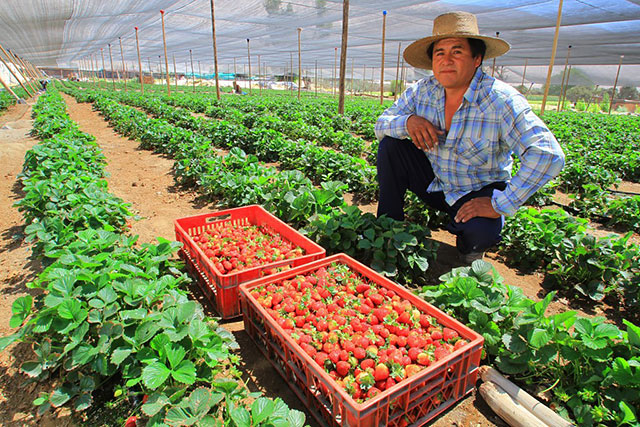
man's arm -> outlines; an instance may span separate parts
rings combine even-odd
[[[409,86],[409,88],[403,92],[395,103],[383,112],[376,122],[375,127],[375,133],[378,140],[382,140],[383,136],[389,136],[400,139],[405,139],[409,137],[407,129],[407,121],[410,116],[415,113],[415,100],[420,82],[416,84]]]
[[[559,174],[565,162],[565,156],[555,137],[539,117],[534,114],[526,100],[517,97],[513,101],[513,108],[508,109],[503,117],[503,137],[507,143],[520,158],[520,168],[503,191],[495,190],[491,199],[492,205],[498,214],[513,215],[521,205],[525,203],[527,199],[548,182]]]

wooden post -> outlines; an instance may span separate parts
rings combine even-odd
[[[299,74],[298,95],[298,100],[300,100],[301,94],[302,79],[301,58],[301,34],[302,28],[298,27],[297,29],[298,37],[298,68]]]
[[[13,76],[18,82],[23,89],[27,93],[29,97],[33,96],[35,92],[33,93],[32,94],[22,82],[18,76],[5,60],[5,58],[4,60],[0,54],[0,60],[2,60],[2,62],[8,69]],[[4,54],[4,55],[8,57],[8,55],[2,46],[0,44],[0,49]],[[17,71],[17,68],[14,63],[14,67],[15,67]]]
[[[175,88],[176,94],[178,91],[178,83],[177,70],[175,58],[175,54],[172,54],[173,65],[174,77]]]
[[[2,84],[7,91],[8,92],[16,99],[16,102],[21,103],[21,101],[24,102],[21,98],[16,95],[15,93],[4,80],[0,75],[0,84]]]
[[[338,114],[342,115],[344,114],[345,88],[345,76],[347,52],[348,40],[348,30],[349,8],[349,0],[343,0],[342,36],[341,46],[340,63],[339,92]]]
[[[124,86],[124,91],[127,92],[127,78],[126,65],[124,60],[123,49],[121,38],[122,37],[118,37],[120,46],[122,65],[123,70]]]
[[[352,58],[351,77],[351,98],[353,98],[354,94],[354,59]]]
[[[570,78],[571,71],[572,69],[572,65],[569,65],[569,66],[567,74],[567,79],[565,84],[565,88],[563,92],[562,98],[562,102],[560,106],[560,111],[562,111],[564,109],[564,105],[566,100],[566,94],[568,89]]]
[[[524,71],[523,72],[522,81],[521,86],[524,86],[524,84],[526,72],[527,67],[528,59],[525,59]]]
[[[153,75],[153,71],[151,66],[150,57],[147,57],[148,67],[151,77],[153,81],[152,83],[152,87],[155,83],[154,77]]]
[[[564,66],[561,82],[560,91],[560,93],[558,97],[558,101],[556,111],[560,111],[561,106],[561,102],[563,95],[564,91],[565,81],[570,54],[571,45],[568,46],[568,47],[566,59]]]
[[[93,52],[90,56],[91,65],[92,71],[92,76],[94,87],[95,90],[96,82],[96,71],[97,67],[95,65]]]
[[[480,385],[479,389],[480,393],[491,409],[495,412],[512,427],[547,427],[547,425],[541,421],[518,403],[498,385],[491,381],[487,381]]]
[[[261,62],[260,55],[258,55],[258,71],[259,87],[259,91],[260,97],[262,94],[262,89],[261,70]]]
[[[380,90],[380,103],[382,106],[384,99],[384,79],[385,57],[385,45],[386,23],[386,18],[387,12],[385,9],[383,12],[382,39],[382,43],[381,62],[381,67]]]
[[[111,75],[112,85],[115,92],[116,88],[114,76],[114,71],[113,60],[112,55],[111,44],[108,44],[109,53],[111,69]]]
[[[332,75],[332,94],[335,98],[336,85],[337,71],[337,47],[335,47],[334,50],[334,65]]]
[[[104,55],[103,48],[100,48],[101,55],[102,59],[102,73],[105,80],[105,86],[107,85],[106,80],[105,66]]]
[[[160,78],[161,82],[165,79],[164,68],[163,70],[162,63],[162,56],[160,55],[158,55],[158,61],[160,73]],[[168,73],[168,70],[167,71]]]
[[[363,65],[363,70],[362,87],[362,92],[364,93],[366,90],[366,85],[365,87],[366,79],[366,65]]]
[[[136,42],[138,61],[138,65],[139,77],[141,88],[141,93],[144,94],[144,83],[142,67],[141,60],[140,49],[138,33],[138,28],[136,25],[135,30]]]
[[[37,89],[31,84],[32,76],[28,69],[26,67],[23,61],[9,49],[8,53],[9,51],[10,57],[14,57],[14,63],[20,65],[21,69],[21,73],[24,77],[27,84],[32,90],[34,94],[37,92]]]
[[[315,92],[316,97],[318,93],[318,63],[316,59],[315,62],[315,75],[314,80]]]
[[[168,96],[171,96],[170,78],[169,74],[168,61],[167,53],[166,38],[165,26],[164,17],[165,11],[160,9],[161,17],[162,28],[163,42],[163,46],[165,63],[166,77],[167,92]]]
[[[211,0],[210,4],[211,6],[212,30],[213,47],[214,61],[214,68],[216,88],[216,96],[219,101],[221,99],[219,84],[218,68],[217,49],[216,41],[215,24],[214,1],[215,0]]]
[[[483,381],[495,383],[498,386],[519,404],[538,419],[549,426],[564,427],[570,427],[574,425],[560,416],[554,411],[546,406],[522,389],[504,377],[494,368],[487,366],[481,366],[478,370]]]
[[[191,65],[192,77],[192,86],[194,94],[195,92],[195,77],[193,59],[192,55],[192,51],[190,48],[189,52]]]
[[[544,112],[548,95],[551,77],[557,48],[557,44],[560,26],[562,13],[562,8],[563,0],[559,0],[558,12],[557,16],[555,32],[551,56],[546,79],[544,92],[540,115],[542,115]]]
[[[611,98],[608,113],[609,115],[611,112],[614,101],[616,89],[620,71],[622,62],[624,55],[621,55],[615,79]]]
[[[397,99],[398,93],[402,88],[402,87],[399,83],[399,73],[400,65],[401,47],[401,43],[400,41],[398,45],[397,64],[395,82],[396,88],[395,86],[394,95],[394,101]]]
[[[252,74],[251,70],[250,51],[250,40],[251,39],[247,38],[247,47],[248,63],[248,67],[249,73],[248,77],[249,83],[249,94],[252,94],[251,76]]]

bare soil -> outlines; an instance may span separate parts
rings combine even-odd
[[[107,159],[108,182],[110,191],[132,205],[132,210],[142,218],[132,225],[132,234],[139,235],[139,242],[155,242],[158,237],[174,240],[174,220],[216,210],[213,206],[204,202],[195,192],[177,187],[174,183],[172,169],[173,161],[161,155],[138,149],[138,143],[118,136],[89,104],[78,104],[73,98],[65,96],[70,117],[79,124],[81,130],[93,135]],[[30,259],[29,244],[24,241],[22,217],[13,203],[22,197],[18,177],[25,153],[38,141],[29,136],[31,105],[16,105],[0,116],[0,196],[4,202],[0,207],[0,337],[13,332],[8,326],[11,315],[11,304],[18,297],[33,292],[25,286],[42,270],[38,262]],[[31,349],[22,345],[14,345],[0,354],[0,425],[73,425],[68,412],[62,411],[40,417],[36,415],[31,403],[37,396],[39,388],[33,385],[23,390],[20,386],[26,378],[17,371],[21,362],[31,357]],[[252,390],[260,390],[270,397],[281,397],[289,406],[306,412],[309,425],[316,426],[316,421],[248,336],[241,321],[232,321],[224,324],[234,335],[240,345],[241,369],[245,381]],[[506,426],[489,408],[476,391],[434,420],[433,426]],[[485,258],[492,263],[507,283],[521,286],[528,297],[538,300],[548,292],[542,286],[544,277],[540,273],[524,274],[505,265],[496,253],[488,253]],[[437,260],[431,267],[431,274],[436,277],[459,265],[453,236],[445,231],[433,231],[433,238],[441,242]],[[567,310],[567,301],[555,301],[550,311],[557,312]],[[375,212],[375,205],[362,206],[364,211]],[[201,299],[197,289],[193,293]]]

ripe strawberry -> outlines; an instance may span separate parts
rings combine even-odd
[[[137,425],[137,417],[135,416],[130,416],[126,421],[124,427],[136,427]]]
[[[344,361],[339,361],[336,365],[336,369],[337,373],[342,377],[345,377],[349,372],[351,368],[351,366],[348,362]]]
[[[375,365],[375,360],[371,359],[372,358],[367,358],[363,360],[362,360],[360,364],[360,367],[363,371],[367,369],[368,368],[373,368]]]
[[[380,381],[385,380],[389,377],[389,369],[386,365],[382,364],[379,364],[375,366],[374,373],[374,377],[376,381]]]
[[[369,399],[373,398],[381,392],[378,388],[374,387],[372,387],[367,391],[366,396],[366,398]]]
[[[441,340],[443,338],[443,334],[442,333],[439,329],[436,329],[431,332],[431,338],[435,341]]]
[[[440,360],[446,357],[450,354],[450,351],[447,349],[443,347],[438,347],[440,348],[436,348],[434,352],[434,356],[436,361]]]
[[[431,364],[431,360],[427,352],[422,352],[418,355],[417,360],[418,364],[424,366],[428,366]]]
[[[459,335],[457,331],[445,327],[443,330],[442,334],[445,341],[449,341],[453,339],[458,337]]]
[[[366,356],[366,352],[364,349],[360,347],[356,347],[353,351],[353,354],[356,358],[360,360],[365,358]]]
[[[423,368],[419,366],[414,364],[410,364],[405,367],[406,376],[409,377],[421,371]]]

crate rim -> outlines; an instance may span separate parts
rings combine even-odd
[[[373,405],[390,397],[401,388],[402,381],[383,391],[374,397],[362,403],[356,402],[325,370],[320,368],[317,364],[282,327],[275,322],[269,314],[249,292],[252,288],[270,281],[277,281],[292,275],[296,275],[300,272],[322,267],[336,261],[347,260],[357,265],[368,273],[377,275],[385,284],[399,287],[401,291],[412,299],[416,299],[427,305],[436,312],[438,316],[444,317],[456,324],[456,332],[462,330],[465,334],[474,337],[469,343],[440,360],[430,365],[426,369],[406,379],[412,378],[418,381],[432,372],[442,368],[453,359],[460,356],[464,350],[471,350],[475,347],[484,345],[484,337],[411,292],[403,286],[386,278],[348,255],[343,253],[338,253],[294,268],[265,277],[246,282],[239,286],[239,293],[242,298],[246,298],[252,301],[254,306],[278,333],[292,344],[311,369],[324,380],[330,382],[343,399],[348,400],[355,410],[362,411]]]
[[[240,213],[245,210],[250,210],[257,209],[270,216],[282,226],[297,234],[301,237],[306,240],[308,244],[314,246],[314,250],[320,251],[324,254],[327,251],[321,246],[283,221],[275,215],[268,211],[263,206],[256,204],[226,209],[219,211],[211,212],[180,218],[174,220],[174,227],[177,228],[179,227],[186,235],[191,237],[187,231],[182,226],[180,221],[189,220],[198,220],[202,218],[221,216],[231,212],[236,213]],[[212,261],[211,266],[220,277],[229,278],[236,275],[241,272],[246,273],[254,271],[280,267],[291,263],[292,259],[282,260],[232,273],[221,273]],[[194,247],[204,258],[208,258],[200,246],[195,243]],[[235,284],[227,287],[235,287]],[[302,256],[307,256],[307,253]],[[225,221],[223,219],[219,221]]]

